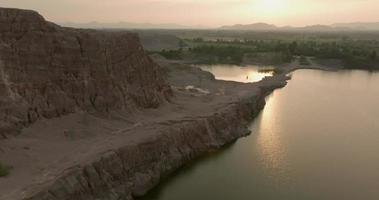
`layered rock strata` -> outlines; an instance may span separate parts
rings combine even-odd
[[[0,132],[3,137],[9,137],[8,142],[0,143],[9,146],[5,151],[17,154],[20,160],[30,160],[30,156],[42,156],[45,152],[38,152],[39,147],[13,148],[12,143],[43,144],[54,141],[61,144],[61,140],[51,139],[41,132],[36,139],[22,135],[13,140],[12,136],[22,128],[45,119],[54,118],[77,112],[111,112],[116,110],[128,113],[144,108],[160,108],[167,113],[143,124],[137,122],[127,129],[85,139],[69,140],[65,138],[65,143],[76,144],[85,144],[95,149],[87,150],[83,147],[78,159],[73,153],[62,150],[61,154],[53,158],[45,158],[48,163],[29,163],[33,169],[43,166],[30,176],[21,177],[34,177],[26,182],[11,174],[8,180],[20,187],[0,196],[1,200],[94,200],[112,200],[131,199],[142,196],[164,178],[190,161],[208,152],[219,148],[249,134],[247,125],[264,107],[266,95],[276,88],[283,87],[286,83],[287,77],[283,75],[272,77],[255,84],[247,84],[216,82],[212,76],[209,81],[212,86],[211,93],[201,97],[185,94],[186,102],[198,101],[194,107],[178,103],[175,108],[161,108],[161,104],[169,98],[173,92],[162,74],[161,68],[147,56],[142,48],[136,35],[123,32],[107,32],[62,28],[46,21],[35,12],[15,9],[0,9]],[[22,161],[15,164],[15,173],[19,169],[24,169]],[[0,156],[7,158],[8,164],[15,160],[10,156],[4,156],[0,151]],[[179,110],[184,113],[175,115],[166,111]],[[219,85],[230,90],[219,92]],[[49,166],[55,166],[54,174],[49,170]],[[202,83],[210,74],[200,77]],[[61,167],[60,162],[70,165]],[[71,165],[70,158],[76,160]],[[191,74],[199,72],[193,69]]]
[[[48,184],[45,187],[27,195],[29,200],[67,200],[71,199],[80,200],[90,200],[94,199],[109,200],[133,199],[144,195],[164,178],[187,163],[208,152],[213,151],[233,142],[238,138],[246,136],[250,133],[247,126],[250,122],[263,108],[265,104],[265,97],[274,89],[285,86],[286,82],[286,77],[278,77],[281,81],[276,81],[267,85],[263,83],[258,92],[220,108],[210,115],[169,122],[154,130],[150,133],[145,133],[147,136],[133,144],[116,147],[112,150],[98,156],[99,157],[86,165],[78,166],[69,170],[55,181]]]
[[[20,129],[33,123],[40,119],[57,117],[82,110],[106,112],[110,110],[134,110],[140,108],[149,108],[158,107],[170,94],[170,88],[164,78],[158,65],[153,62],[145,53],[140,43],[137,35],[125,32],[106,32],[65,28],[60,27],[52,23],[45,21],[43,17],[34,11],[0,8],[0,137],[6,137],[12,134],[18,133]]]

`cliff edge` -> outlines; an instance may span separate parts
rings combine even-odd
[[[210,151],[216,150],[250,133],[247,126],[265,105],[265,97],[276,88],[284,87],[288,78],[284,75],[279,75],[265,79],[257,83],[247,84],[215,80],[214,76],[195,67],[167,62],[161,59],[153,60],[145,54],[136,35],[125,32],[118,32],[72,29],[60,27],[44,20],[37,12],[21,10],[0,8],[0,136],[0,161],[9,167],[10,175],[0,178],[0,200],[128,200],[142,196],[167,176],[188,162]]]
[[[25,127],[41,119],[58,117],[80,111],[93,111],[108,112],[112,110],[123,110],[132,111],[139,108],[153,108],[157,107],[170,96],[170,89],[161,72],[160,67],[151,60],[145,53],[140,43],[137,35],[125,32],[103,32],[92,30],[84,30],[65,28],[60,27],[52,23],[45,21],[43,17],[34,11],[15,9],[0,8],[0,137],[6,137],[19,133],[21,128]]]

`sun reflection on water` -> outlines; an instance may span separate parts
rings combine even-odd
[[[260,71],[261,67],[255,66],[252,65],[243,67],[234,65],[201,65],[200,68],[206,71],[210,72],[219,80],[233,81],[246,83],[257,82],[261,80],[265,77],[268,76],[272,76],[273,74],[272,72],[267,70],[265,71]]]
[[[279,133],[281,132],[276,128],[280,126],[277,124],[276,115],[278,115],[280,111],[277,98],[274,98],[273,96],[267,98],[267,104],[262,112],[262,116],[260,122],[259,121],[260,132],[257,138],[257,146],[256,146],[258,154],[262,154],[258,157],[262,158],[262,164],[266,174],[272,179],[273,183],[274,182],[280,183],[288,181],[284,174],[289,173],[283,171],[286,167],[286,161],[284,148],[282,139]]]

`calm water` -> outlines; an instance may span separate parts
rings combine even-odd
[[[250,82],[256,82],[261,80],[266,76],[271,76],[274,74],[271,72],[264,71],[266,72],[260,71],[263,69],[270,69],[270,67],[259,67],[254,65],[242,66],[244,67],[233,65],[200,65],[199,67],[204,70],[213,73],[216,78],[216,79],[221,80],[234,81],[247,83]]]
[[[379,74],[360,71],[326,72],[311,70],[301,70],[293,73],[293,78],[285,88],[274,92],[267,100],[267,104],[264,110],[260,115],[251,125],[252,135],[246,138],[240,139],[236,143],[215,155],[211,155],[194,163],[189,167],[182,170],[150,194],[146,199],[165,200],[298,200],[379,200]]]

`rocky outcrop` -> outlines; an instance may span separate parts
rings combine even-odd
[[[0,8],[0,137],[6,137],[12,134],[18,133],[20,129],[40,119],[57,117],[82,110],[106,112],[110,110],[124,110],[128,111],[140,108],[153,108],[158,106],[170,96],[171,91],[163,76],[159,67],[145,53],[136,34],[121,32],[103,32],[91,30],[80,30],[60,27],[44,20],[44,18],[34,11]]]
[[[220,109],[212,115],[199,118],[170,122],[163,131],[154,134],[154,137],[147,137],[142,141],[132,145],[128,145],[105,153],[96,160],[84,166],[80,166],[69,170],[54,182],[41,189],[36,193],[30,193],[28,200],[67,200],[71,199],[80,200],[90,200],[95,199],[104,200],[133,199],[136,197],[143,196],[149,190],[158,184],[160,180],[190,161],[205,153],[219,148],[249,134],[247,127],[248,123],[254,118],[265,105],[265,97],[272,89],[284,86],[285,82],[279,84],[270,86],[261,89],[259,94],[247,97],[244,99],[224,107]]]

